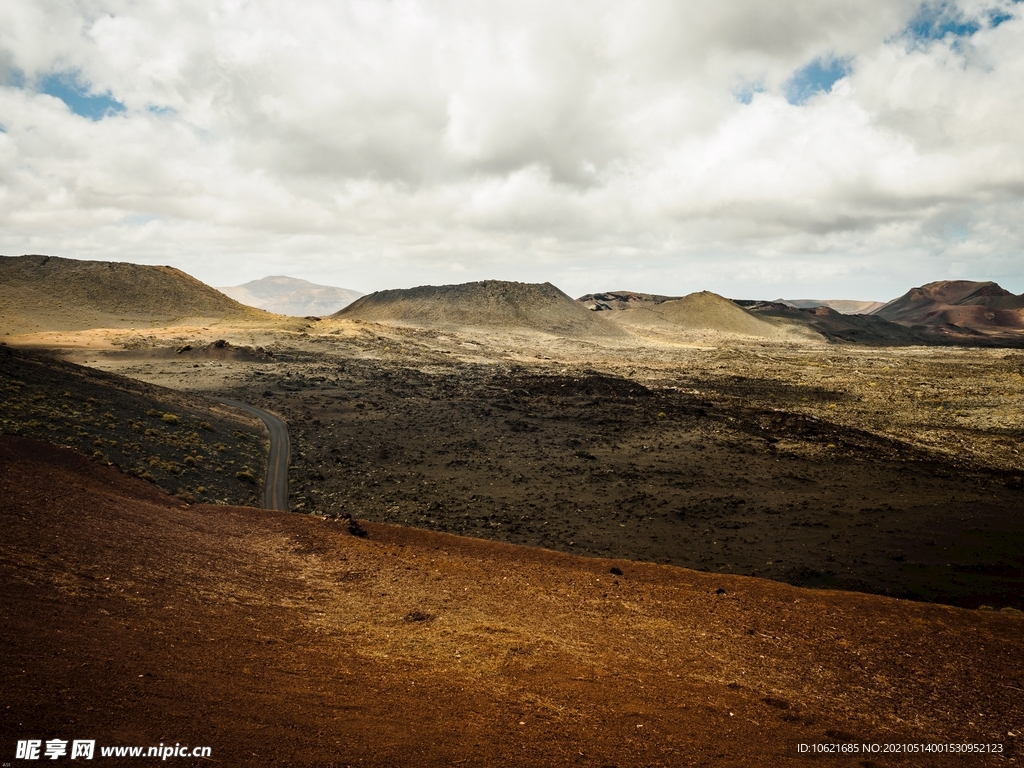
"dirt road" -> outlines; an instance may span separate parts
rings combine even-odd
[[[272,510],[288,511],[288,469],[290,457],[290,445],[286,423],[272,413],[240,401],[224,398],[214,398],[219,402],[241,409],[263,421],[270,433],[270,447],[267,465],[267,474],[265,482],[263,507]]]

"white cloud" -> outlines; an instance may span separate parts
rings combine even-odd
[[[941,17],[974,23],[976,33],[908,37],[907,24],[922,17],[919,3],[832,0],[815,3],[736,1],[715,5],[659,1],[608,3],[348,1],[285,5],[267,2],[189,2],[138,4],[122,0],[63,3],[13,0],[0,10],[0,251],[174,263],[217,285],[279,272],[364,289],[487,277],[554,281],[572,294],[612,287],[675,292],[707,287],[738,295],[823,294],[885,298],[956,268],[967,278],[1001,280],[1014,291],[1024,291],[1024,203],[1024,13],[1012,3],[962,2]],[[46,74],[73,72],[97,94],[108,93],[127,110],[97,121],[73,114],[59,99],[37,92]],[[786,101],[786,83],[812,61],[848,61],[850,74],[798,106]]]

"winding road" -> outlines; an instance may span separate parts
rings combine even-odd
[[[290,457],[290,446],[287,427],[284,421],[272,413],[240,401],[220,397],[212,399],[223,404],[238,408],[260,419],[267,427],[270,437],[270,447],[267,466],[267,474],[265,482],[263,507],[272,510],[288,511],[288,469]]]

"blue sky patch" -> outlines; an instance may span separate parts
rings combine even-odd
[[[850,73],[850,66],[848,60],[838,59],[816,59],[796,72],[785,86],[785,94],[788,102],[795,105],[801,105],[817,93],[828,92],[836,81]]]
[[[57,73],[46,76],[40,81],[39,88],[40,92],[59,98],[76,114],[97,121],[109,115],[125,112],[125,106],[111,96],[109,91],[103,94],[92,94],[87,84],[83,84],[75,73]]]
[[[977,32],[982,26],[976,21],[965,18],[961,11],[951,4],[944,2],[940,3],[926,3],[922,5],[917,14],[907,27],[908,34],[913,38],[919,40],[942,40],[948,35],[956,37],[970,36]]]
[[[761,81],[752,83],[746,83],[732,92],[737,101],[744,104],[750,104],[755,94],[764,92],[765,88]]]
[[[992,28],[994,28],[1007,21],[1014,19],[1015,15],[995,10],[989,12],[989,23]]]

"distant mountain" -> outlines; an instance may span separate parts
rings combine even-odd
[[[172,324],[189,319],[253,319],[264,316],[260,312],[237,302],[180,270],[170,267],[68,259],[41,255],[28,255],[17,257],[0,257],[0,324],[9,332],[20,333],[126,327],[154,323]]]
[[[279,314],[295,316],[320,316],[334,314],[364,295],[354,290],[315,284],[305,280],[282,276],[269,276],[237,286],[218,288],[221,292],[241,303]]]
[[[958,280],[934,282],[911,290],[873,312],[875,315],[907,327],[918,328],[955,337],[966,337],[970,336],[1024,338],[1024,294],[1016,296],[993,282],[978,282]]]
[[[811,309],[819,307],[827,307],[841,314],[847,315],[868,314],[884,306],[884,302],[870,301],[846,300],[784,299],[777,299],[776,302],[800,309]]]
[[[550,283],[534,284],[493,280],[455,285],[430,286],[380,291],[362,297],[334,316],[341,318],[426,327],[462,328],[467,327],[533,330],[566,337],[617,336],[622,333],[617,327],[603,321]]]

